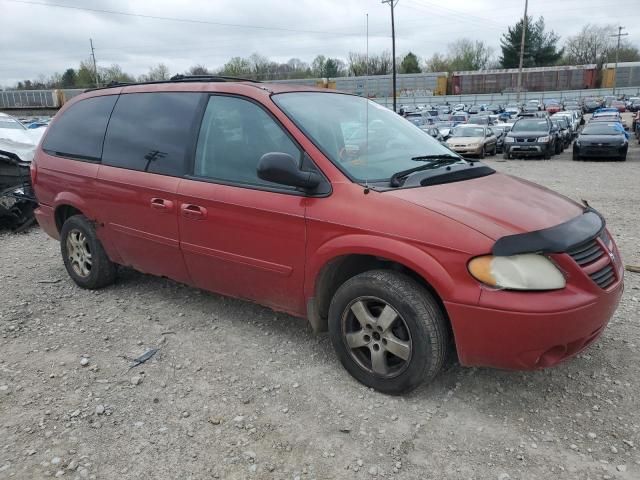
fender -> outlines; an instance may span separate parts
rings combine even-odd
[[[80,211],[88,218],[95,221],[96,218],[91,208],[89,203],[84,199],[78,195],[74,193],[66,191],[58,193],[54,198],[53,207],[55,212],[58,208],[63,205],[68,205],[75,208]]]
[[[87,218],[95,223],[96,234],[109,258],[114,262],[120,264],[124,263],[108,231],[97,217],[94,210],[90,207],[90,203],[75,193],[65,191],[57,194],[54,199],[54,215],[57,208],[63,205],[68,205],[75,208],[83,213]]]
[[[316,281],[321,270],[328,262],[340,256],[361,254],[381,257],[399,263],[414,271],[433,287],[442,299],[449,298],[454,287],[454,282],[450,275],[438,261],[424,251],[415,246],[405,242],[390,238],[370,235],[352,234],[334,238],[325,243],[314,252],[309,252],[307,268],[305,276],[305,298],[309,299],[315,296]]]

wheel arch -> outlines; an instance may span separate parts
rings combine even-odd
[[[62,192],[56,196],[54,203],[54,213],[55,225],[59,234],[65,221],[71,216],[81,214],[87,216],[88,218],[92,218],[90,211],[90,209],[85,201],[77,195],[70,192]]]
[[[316,332],[326,331],[329,305],[333,296],[337,290],[346,280],[366,271],[377,269],[387,269],[397,271],[408,275],[430,292],[439,303],[443,312],[448,319],[443,300],[454,287],[453,280],[444,267],[429,254],[417,247],[398,240],[364,235],[354,235],[347,237],[341,237],[325,244],[313,255],[307,272],[305,284],[305,294],[309,321]]]

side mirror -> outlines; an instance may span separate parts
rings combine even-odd
[[[302,188],[308,190],[312,190],[319,186],[321,182],[321,177],[315,172],[305,171],[301,170],[296,160],[290,154],[279,152],[271,152],[263,155],[258,162],[257,170],[257,174],[260,179],[280,184]]]

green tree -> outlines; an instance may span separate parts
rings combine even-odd
[[[563,56],[564,49],[558,49],[558,45],[560,38],[554,31],[546,32],[544,18],[540,16],[537,21],[533,22],[533,17],[527,17],[527,26],[526,30],[523,66],[528,67],[539,67],[556,65]],[[509,27],[506,33],[504,33],[500,41],[501,45],[502,54],[500,61],[503,68],[517,68],[519,65],[521,38],[523,26],[523,20],[520,20],[516,25]]]
[[[222,75],[230,76],[247,77],[251,75],[251,71],[252,67],[250,62],[246,59],[241,57],[232,57],[228,62],[224,64],[223,68],[218,72]]]
[[[102,84],[107,85],[113,82],[116,83],[131,83],[135,82],[135,78],[133,76],[122,71],[122,68],[117,64],[113,64],[109,67],[105,67],[99,68],[99,72],[100,80]]]
[[[68,68],[62,75],[61,80],[61,88],[72,88],[76,86],[77,78],[76,70],[72,68]]]
[[[95,74],[91,60],[85,60],[80,62],[80,66],[77,72],[75,86],[80,88],[96,87],[95,78]]]
[[[418,57],[410,51],[402,60],[400,64],[399,71],[401,73],[421,73],[421,69],[419,65]]]

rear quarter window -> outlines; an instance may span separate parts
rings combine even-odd
[[[180,177],[188,172],[189,151],[195,139],[194,127],[199,103],[203,98],[202,94],[195,92],[151,92],[141,93],[121,94],[113,111],[105,139],[102,163],[110,166]]]
[[[84,99],[72,105],[57,118],[48,129],[43,144],[43,150],[49,154],[91,161],[100,161],[105,131],[112,111],[118,97],[117,95],[109,95]]]

